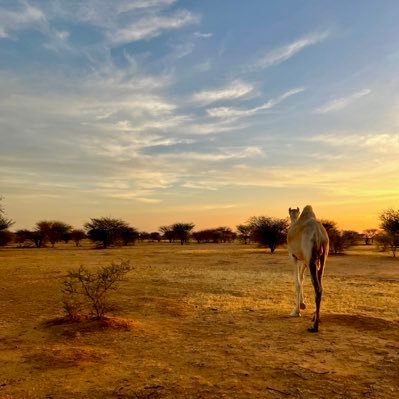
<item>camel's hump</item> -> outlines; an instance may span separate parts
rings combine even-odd
[[[313,210],[311,205],[306,205],[303,210],[300,216],[300,218],[316,218],[316,216]]]

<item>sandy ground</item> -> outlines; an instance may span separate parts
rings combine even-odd
[[[291,266],[283,249],[272,255],[253,246],[226,244],[180,246],[166,243],[156,244],[149,243],[123,249],[98,250],[61,245],[54,249],[0,249],[0,398],[323,398],[399,398],[399,261],[365,247],[358,247],[347,255],[329,258],[325,276],[320,331],[317,335],[306,332],[313,307],[313,295],[308,275],[305,282],[305,301],[308,306],[300,319],[287,317],[293,305],[293,287]],[[60,287],[67,270],[83,264],[90,268],[128,258],[135,267],[114,297],[114,319],[106,326],[90,321],[78,323],[54,323],[55,319],[62,315]]]

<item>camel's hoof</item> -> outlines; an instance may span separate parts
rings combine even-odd
[[[306,307],[305,303],[302,302],[300,305],[300,309],[302,310],[306,309]]]
[[[316,318],[316,316],[315,312],[314,312],[311,317],[311,322],[315,322]]]
[[[301,315],[299,310],[295,309],[290,313],[291,318],[292,317],[300,317]]]
[[[318,331],[318,327],[314,326],[312,326],[308,328],[308,332],[315,333],[319,332]]]

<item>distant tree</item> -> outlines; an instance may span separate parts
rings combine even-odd
[[[386,252],[389,247],[390,249],[390,244],[391,240],[389,235],[386,233],[382,231],[383,232],[380,232],[374,237],[376,244],[378,250],[382,252]]]
[[[12,242],[14,239],[14,233],[13,233],[8,230],[0,230],[0,247],[5,246]]]
[[[87,237],[83,229],[73,229],[70,233],[70,239],[75,242],[75,246],[80,246],[80,242]]]
[[[219,233],[220,241],[224,243],[234,241],[234,240],[236,237],[236,233],[233,232],[231,228],[223,226],[224,227],[219,227],[214,230],[216,231],[214,232]]]
[[[139,238],[139,233],[137,229],[133,227],[127,226],[122,228],[121,227],[120,236],[120,237],[124,246],[126,246],[130,244],[134,245]]]
[[[160,242],[161,240],[161,236],[159,232],[152,232],[151,231],[150,236],[151,241],[156,242],[154,241]]]
[[[36,247],[39,248],[46,246],[47,243],[49,239],[51,227],[51,223],[52,222],[43,220],[36,223],[35,227],[32,231],[32,239]]]
[[[251,234],[251,227],[252,226],[248,225],[241,224],[236,226],[238,233],[238,237],[244,244],[248,244]]]
[[[214,243],[218,243],[222,240],[222,236],[221,232],[217,229],[203,229],[205,230],[200,230],[192,233],[192,237],[199,243],[208,243],[212,242]]]
[[[399,210],[395,211],[394,209],[389,209],[385,211],[380,215],[380,219],[381,223],[380,226],[384,231],[386,235],[389,240],[389,246],[391,250],[393,257],[396,257],[396,252],[399,245]]]
[[[141,231],[140,233],[139,231],[139,239],[142,243],[144,240],[148,240],[150,237],[150,233],[149,233],[145,231]]]
[[[122,220],[113,218],[105,217],[100,218],[91,218],[89,223],[88,221],[84,226],[86,230],[87,237],[92,241],[97,243],[104,248],[106,248],[114,244],[121,239],[121,234],[124,229],[129,228],[128,224]]]
[[[61,221],[44,221],[37,224],[40,230],[41,225],[44,232],[47,236],[48,241],[52,244],[52,247],[54,247],[56,243],[64,239],[66,235],[69,235],[73,227]]]
[[[258,217],[251,217],[248,221],[248,225],[251,226],[251,237],[253,241],[257,242],[262,246],[268,247],[273,254],[278,245],[285,244],[286,241],[288,225],[288,219],[281,219],[262,216]]]
[[[34,245],[33,235],[32,231],[31,231],[27,229],[20,229],[15,232],[15,241],[18,245],[19,246],[30,246]]]
[[[175,237],[176,237],[176,239],[180,240],[181,245],[188,242],[191,230],[196,226],[192,223],[176,223],[172,225],[172,229]]]
[[[365,245],[368,245],[373,244],[374,239],[376,236],[378,232],[378,229],[367,229],[363,231],[363,238],[365,242]]]
[[[173,226],[172,225],[166,226],[166,225],[164,226],[160,226],[159,229],[160,233],[161,233],[163,238],[167,240],[171,243],[173,242],[175,238],[175,234],[173,230]]]
[[[0,199],[0,231],[6,230],[7,229],[12,226],[15,222],[13,220],[9,219],[6,218],[4,214],[4,210],[1,204],[1,202],[3,198],[1,196]]]
[[[337,230],[337,223],[334,221],[324,219],[320,220],[320,221],[326,230],[328,234],[329,232],[329,231],[334,229]]]

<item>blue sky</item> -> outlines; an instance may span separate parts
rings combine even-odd
[[[0,189],[8,215],[17,221],[16,227],[30,227],[40,219],[60,219],[79,226],[91,217],[104,216],[121,217],[141,229],[154,230],[160,225],[180,221],[193,221],[198,228],[225,225],[233,227],[255,215],[286,216],[288,206],[312,204],[320,217],[336,220],[341,227],[360,229],[377,226],[378,213],[388,207],[397,207],[399,191],[399,27],[399,3],[395,1],[249,1],[106,0],[68,1],[0,0]]]

